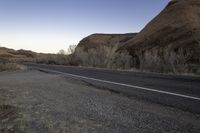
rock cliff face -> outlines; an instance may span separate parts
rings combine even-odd
[[[129,40],[118,50],[119,52],[128,51],[133,58],[134,66],[140,69],[161,72],[169,72],[174,71],[172,72],[189,73],[200,73],[200,0],[174,0],[169,3],[163,11],[156,17],[139,33],[133,38]]]
[[[112,46],[110,47],[117,46],[123,46],[125,43],[126,42],[131,39],[137,34],[135,33],[131,33],[127,34],[94,34],[87,37],[80,41],[80,42],[77,47],[78,48],[83,48],[87,51],[89,49],[96,48],[94,49],[104,46]]]

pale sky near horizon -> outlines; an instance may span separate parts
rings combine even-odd
[[[69,45],[76,45],[80,40],[89,35],[95,33],[131,33],[138,32],[163,9],[167,4],[171,0],[0,0],[0,46],[12,48],[17,49],[23,49],[32,50],[37,52],[52,53],[57,53],[61,49],[67,50]]]

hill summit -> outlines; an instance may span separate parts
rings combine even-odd
[[[136,36],[137,33],[118,34],[103,34],[97,33],[95,34],[89,35],[89,36],[81,40],[78,45],[78,48],[82,48],[87,51],[87,50],[92,49],[97,49],[103,46],[114,47],[112,46],[117,46],[119,47],[124,45],[125,43],[126,42],[131,39],[135,36]]]

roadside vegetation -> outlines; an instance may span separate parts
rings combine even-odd
[[[9,57],[4,55],[0,56],[0,72],[5,71],[13,71],[22,69],[22,66],[18,65],[22,62],[32,62],[42,64],[60,65],[75,66],[82,66],[87,67],[102,68],[120,70],[129,70],[134,71],[153,72],[164,73],[181,74],[195,74],[200,75],[200,64],[198,64],[199,60],[192,60],[195,54],[189,49],[185,50],[181,48],[178,49],[170,50],[167,48],[163,50],[163,49],[144,51],[140,51],[134,52],[134,55],[130,55],[128,51],[119,51],[119,45],[111,46],[106,46],[104,45],[97,48],[93,48],[77,47],[75,45],[71,45],[66,53],[66,50],[61,50],[56,54],[46,54],[38,53],[33,56],[35,57],[27,58],[19,58]]]
[[[198,50],[196,54],[193,49],[186,49],[178,47],[171,48],[166,46],[165,50],[162,48],[143,50],[132,50],[130,49],[126,51],[126,49],[120,50],[121,46],[119,42],[116,41],[114,44],[105,45],[97,44],[89,46],[85,45],[89,42],[86,42],[82,45],[77,46],[75,45],[70,45],[67,51],[62,49],[56,54],[48,54],[36,53],[31,51],[21,50],[15,50],[2,47],[0,49],[0,71],[12,71],[21,69],[18,64],[25,62],[30,62],[42,64],[60,65],[75,66],[79,66],[99,68],[122,70],[140,71],[147,72],[167,73],[178,74],[196,74],[200,75],[200,69],[199,58],[195,55],[198,55]]]
[[[130,70],[139,71],[153,72],[164,73],[185,74],[200,74],[200,66],[194,61],[191,62],[192,57],[194,56],[192,51],[188,50],[184,50],[181,48],[177,49],[179,50],[169,51],[168,49],[164,50],[156,51],[145,51],[141,52],[139,51],[134,54],[135,55],[130,55],[128,51],[120,51],[122,52],[117,51],[119,47],[108,47],[104,46],[97,49],[91,49],[87,50],[87,51],[82,48],[77,48],[74,54],[74,55],[73,59],[82,66],[96,67],[112,69]]]
[[[90,49],[86,51],[84,48],[77,48],[73,55],[71,60],[77,62],[71,64],[76,64],[81,66],[94,67],[102,68],[115,69],[130,69],[132,65],[132,59],[130,55],[126,52],[121,53],[117,53],[116,51],[118,48],[117,46],[113,47],[103,46],[96,49]]]
[[[35,58],[35,62],[37,63],[44,64],[61,65],[68,65],[69,63],[69,57],[67,55],[63,54],[40,54]]]
[[[0,72],[7,71],[11,71],[22,70],[24,67],[18,64],[14,63],[0,63]]]
[[[182,49],[175,51],[168,52],[167,50],[162,52],[160,51],[148,52],[148,51],[141,53],[139,52],[134,55],[136,56],[130,55],[128,51],[121,51],[123,52],[116,51],[120,48],[116,45],[117,46],[103,46],[96,48],[85,49],[84,47],[80,47],[70,46],[67,53],[63,50],[61,50],[56,54],[40,54],[35,58],[35,62],[37,63],[48,64],[60,65],[79,66],[102,68],[122,70],[128,70],[139,71],[152,72],[167,73],[182,74],[186,74],[191,73],[200,74],[200,66],[196,65],[191,66],[189,62],[188,62],[192,55],[192,54],[189,50],[185,51]]]

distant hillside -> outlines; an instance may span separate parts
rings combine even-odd
[[[16,50],[3,47],[0,47],[0,63],[5,63],[9,62],[13,63],[18,63],[26,61],[36,63],[47,64],[64,65],[70,65],[69,58],[70,60],[70,56],[62,54],[53,54],[37,53],[32,51],[26,50]]]
[[[77,47],[78,48],[84,48],[84,50],[89,50],[87,49],[96,48],[94,49],[104,46],[112,46],[110,47],[117,46],[123,46],[125,42],[126,42],[131,39],[137,34],[135,33],[130,33],[128,34],[93,34],[87,37],[80,41],[80,42]]]
[[[31,51],[25,50],[16,50],[3,47],[0,47],[0,60],[13,60],[26,59],[30,59],[35,57],[36,55],[36,53]]]
[[[133,58],[134,64],[139,69],[147,70],[161,72],[171,72],[171,71],[175,72],[186,73],[200,73],[200,0],[174,0],[169,3],[163,11],[156,17],[138,34],[133,38],[126,42],[118,51],[122,52],[127,50]]]

